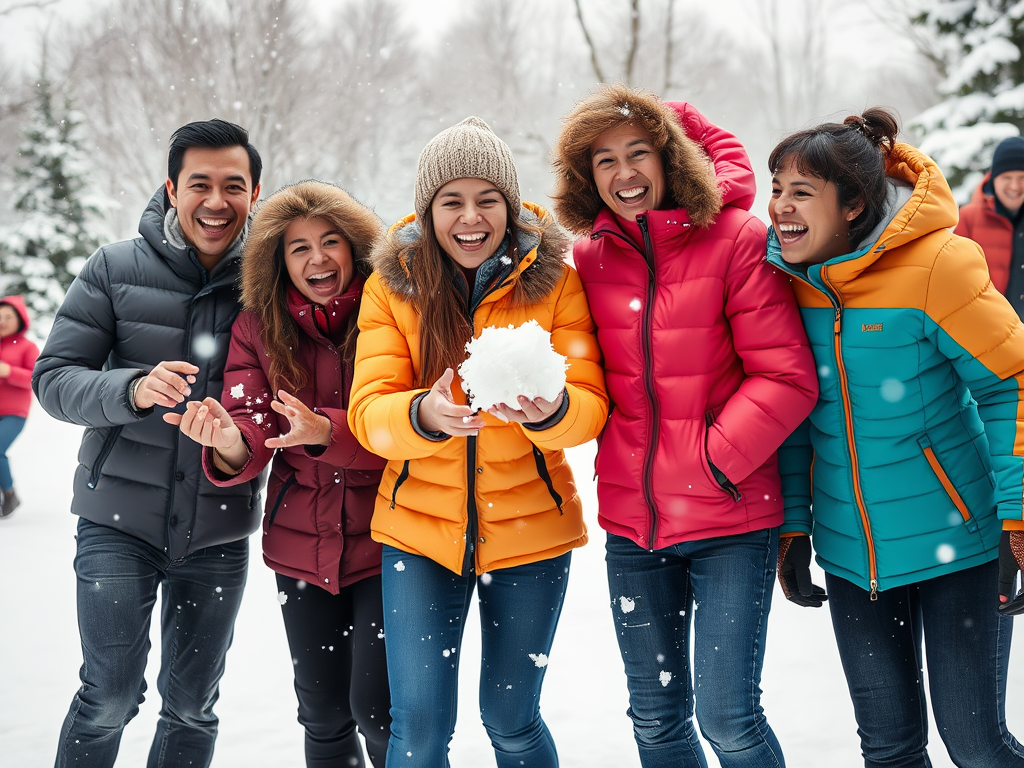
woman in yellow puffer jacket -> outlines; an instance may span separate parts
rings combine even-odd
[[[388,768],[442,765],[455,727],[458,659],[470,598],[478,587],[482,626],[481,711],[499,766],[557,766],[555,746],[538,710],[540,690],[567,583],[571,550],[587,542],[580,501],[563,449],[595,439],[606,421],[608,407],[594,327],[578,275],[563,261],[569,240],[547,212],[521,199],[512,153],[482,120],[471,117],[432,138],[418,160],[414,214],[396,224],[373,254],[374,270],[363,292],[349,422],[361,445],[388,459],[371,526],[373,538],[383,543],[383,591],[393,723],[387,759]],[[568,359],[566,388],[553,400],[519,398],[481,413],[469,407],[454,370],[465,358],[465,345],[485,327],[518,326],[531,319],[550,332],[554,350]]]

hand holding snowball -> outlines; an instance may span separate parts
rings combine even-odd
[[[188,401],[184,414],[170,413],[164,415],[163,419],[168,423],[178,425],[181,432],[199,444],[213,449],[227,467],[235,471],[244,465],[248,458],[248,449],[243,440],[241,434],[228,413],[216,399],[208,397],[201,401]]]
[[[554,414],[561,405],[564,394],[564,389],[555,400],[551,401],[538,397],[531,399],[522,395],[518,395],[518,410],[503,403],[489,408],[488,412],[504,421],[510,421],[522,424],[530,424],[542,422]]]
[[[447,367],[445,371],[434,384],[428,393],[421,401],[418,409],[417,416],[420,427],[429,432],[442,432],[451,436],[475,436],[484,425],[483,419],[471,407],[455,404],[450,388],[454,378],[454,371]]]
[[[276,412],[285,416],[288,420],[291,428],[288,433],[279,437],[269,438],[264,442],[267,448],[283,448],[301,445],[329,445],[332,428],[330,420],[325,416],[316,413],[309,409],[302,401],[283,390],[278,390],[279,400],[271,401],[271,408]]]

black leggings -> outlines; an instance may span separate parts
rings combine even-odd
[[[383,616],[380,576],[370,577],[342,589],[339,595],[333,595],[316,586],[277,573],[278,589],[285,595],[282,611],[293,664],[295,689],[298,700],[298,719],[305,729],[306,768],[336,768],[365,765],[356,731],[357,725],[365,740],[370,761],[375,768],[384,768],[390,729],[390,700],[383,633]]]

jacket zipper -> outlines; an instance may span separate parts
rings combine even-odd
[[[535,444],[532,448],[539,475],[546,485],[550,495],[555,502],[559,510],[560,514],[564,514],[562,503],[562,498],[555,489],[547,467],[543,453]]]
[[[658,523],[658,516],[652,480],[653,472],[657,449],[660,439],[660,409],[654,386],[654,374],[653,351],[651,347],[651,331],[654,299],[656,292],[656,273],[654,267],[653,243],[651,242],[646,213],[635,217],[644,241],[644,257],[648,272],[648,278],[641,333],[644,361],[644,384],[652,419],[650,438],[644,464],[643,484],[644,496],[649,509],[650,518],[648,548],[650,552],[656,549]]]
[[[965,502],[942,467],[931,445],[929,438],[925,435],[919,438],[918,442],[921,447],[925,457],[934,473],[961,516],[967,529],[975,533],[978,527],[976,519],[971,514]]]
[[[710,428],[714,423],[714,414],[709,410],[705,415],[705,424],[707,428],[704,434],[704,450],[705,458],[715,480],[721,488],[731,496],[733,500],[738,502],[742,499],[742,495],[736,485],[730,481],[726,475],[712,462],[708,449],[708,439]]]
[[[405,460],[401,471],[394,485],[391,498],[390,509],[394,511],[396,504],[396,499],[399,488],[409,476],[409,460]]]
[[[869,517],[863,495],[860,478],[858,457],[854,433],[851,401],[848,388],[848,380],[843,359],[841,343],[842,309],[842,297],[827,277],[826,269],[823,265],[821,272],[822,279],[831,293],[829,297],[832,301],[835,310],[834,325],[834,352],[839,379],[841,395],[845,412],[844,417],[847,439],[847,444],[851,461],[851,470],[855,499],[861,519],[866,541],[869,566],[870,601],[876,601],[878,588],[877,567],[876,555]]]
[[[462,568],[462,575],[468,577],[475,574],[475,548],[478,532],[477,510],[475,498],[476,470],[476,448],[477,438],[473,436],[467,436],[467,519],[466,542]]]
[[[122,425],[112,428],[106,437],[94,464],[87,483],[88,489],[95,489],[101,474],[104,465],[122,429]]]
[[[274,521],[281,505],[286,492],[295,481],[296,479],[294,473],[283,485],[278,495],[274,505],[270,513],[268,521],[268,528],[274,524]]]

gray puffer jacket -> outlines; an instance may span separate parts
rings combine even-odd
[[[86,427],[74,481],[73,513],[141,539],[177,560],[199,549],[245,538],[257,528],[260,518],[259,490],[262,476],[242,485],[219,488],[208,481],[201,467],[201,447],[161,418],[167,409],[158,407],[136,413],[127,403],[128,384],[163,361],[185,360],[200,367],[189,399],[220,396],[232,324],[239,310],[238,280],[242,249],[239,241],[208,275],[189,247],[178,247],[165,235],[164,224],[170,204],[163,188],[153,196],[139,223],[141,237],[104,246],[92,255],[69,290],[33,372],[32,386],[43,408],[53,417]]]

